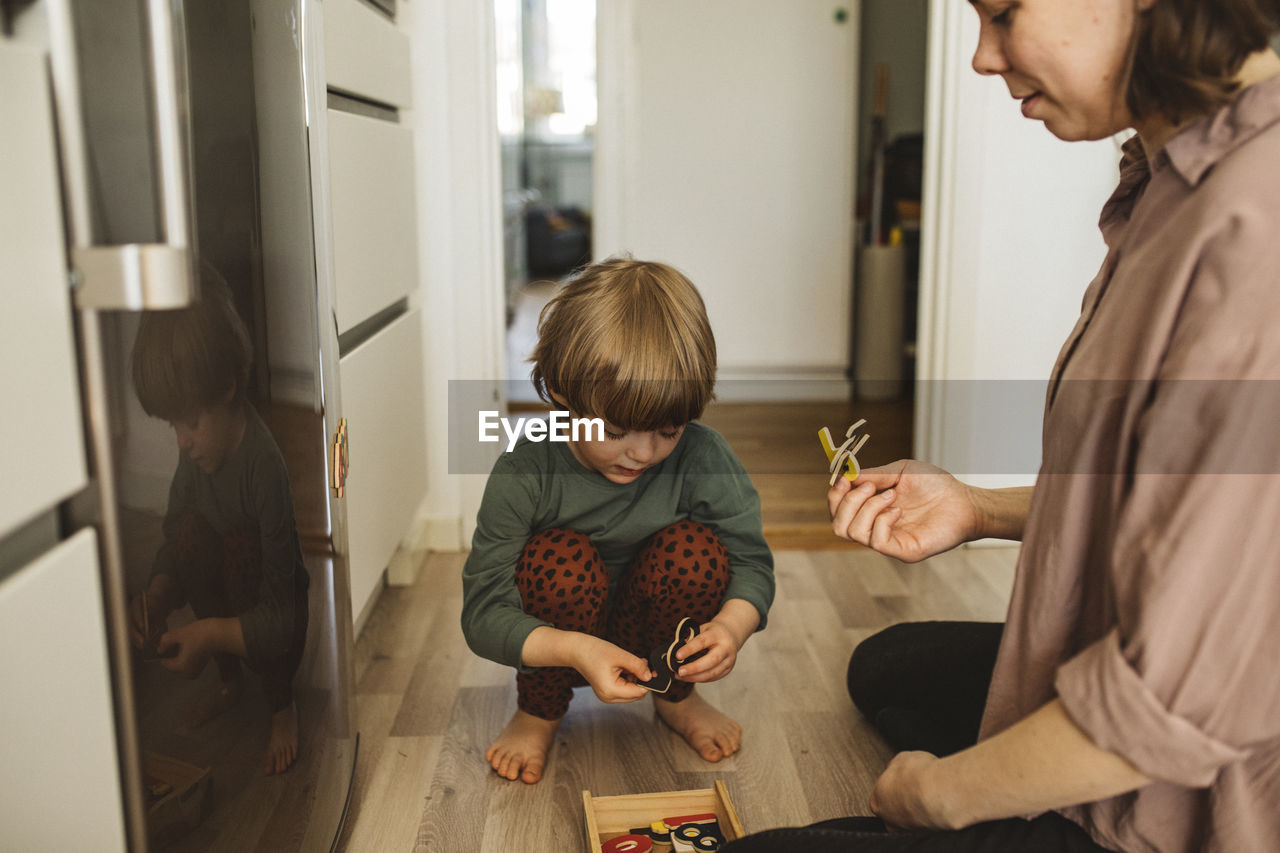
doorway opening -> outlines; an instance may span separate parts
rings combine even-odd
[[[593,168],[597,111],[596,66],[596,13],[594,0],[495,0],[498,129],[500,133],[504,231],[504,270],[507,341],[508,402],[536,402],[527,361],[536,343],[538,316],[559,280],[592,258]]]

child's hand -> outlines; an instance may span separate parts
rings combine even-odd
[[[153,578],[146,591],[133,597],[129,605],[129,634],[131,643],[135,649],[141,649],[149,643],[154,643],[167,629],[167,617],[171,609],[167,600],[171,589],[171,582],[163,575],[158,575]]]
[[[654,676],[645,660],[605,640],[580,633],[576,646],[573,665],[589,683],[598,698],[607,703],[622,703],[635,701],[645,696],[649,692],[635,682],[646,681]]]
[[[213,651],[209,620],[197,620],[197,621],[166,632],[160,638],[157,644],[157,651],[162,657],[161,664],[167,669],[186,678],[195,678],[203,671]],[[172,650],[172,656],[167,656]]]
[[[143,593],[135,596],[131,599],[129,607],[129,636],[131,644],[135,649],[142,649],[149,639],[146,635],[148,629],[147,624],[148,619],[144,616]]]
[[[726,625],[715,619],[701,626],[700,633],[683,646],[677,654],[677,660],[683,661],[704,650],[706,654],[695,661],[678,667],[676,677],[682,681],[700,683],[716,681],[728,675],[735,665],[739,644]]]
[[[716,681],[728,675],[735,666],[738,652],[759,625],[760,616],[754,605],[742,599],[730,598],[725,601],[719,613],[709,622],[700,627],[700,632],[681,648],[676,655],[677,661],[684,661],[705,650],[706,654],[696,660],[678,667],[675,676],[682,681],[697,683]]]

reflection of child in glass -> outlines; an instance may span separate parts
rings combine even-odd
[[[715,762],[739,749],[740,725],[693,692],[695,683],[720,680],[733,669],[739,649],[764,622],[774,594],[772,557],[763,537],[759,497],[743,467],[721,436],[696,421],[712,395],[716,366],[715,344],[700,295],[686,277],[664,264],[613,258],[582,270],[549,302],[540,320],[533,379],[542,397],[575,417],[603,419],[604,438],[537,443],[524,439],[495,463],[478,515],[472,550],[464,568],[463,631],[475,653],[517,669],[518,711],[485,755],[500,776],[533,784],[541,778],[551,740],[577,686],[589,684],[603,702],[632,702],[647,694],[637,682],[653,677],[646,657],[656,646],[671,644],[676,624],[685,616],[696,620],[702,631],[675,655],[680,663],[669,691],[655,697],[656,712],[706,760]]]
[[[201,269],[201,298],[186,310],[149,312],[142,319],[133,348],[132,371],[136,392],[145,411],[172,424],[180,452],[163,526],[164,542],[157,554],[147,591],[131,601],[132,641],[138,649],[153,643],[166,669],[191,678],[198,677],[212,656],[220,673],[220,688],[192,708],[189,726],[199,726],[236,703],[242,688],[241,658],[260,675],[271,714],[271,730],[264,772],[284,772],[297,756],[298,726],[291,685],[306,641],[308,575],[303,564],[285,463],[275,441],[245,395],[252,354],[248,333],[233,306],[225,283],[207,266]],[[187,602],[197,618],[189,624],[166,631],[166,616]]]

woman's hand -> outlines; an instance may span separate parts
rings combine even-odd
[[[585,634],[575,634],[573,642],[573,666],[588,681],[599,700],[608,703],[619,703],[632,702],[643,698],[648,691],[635,682],[648,680],[654,676],[646,661],[605,640]]]
[[[700,632],[681,648],[677,655],[677,661],[682,662],[702,651],[707,653],[695,661],[677,666],[676,677],[680,680],[693,683],[713,682],[727,676],[735,666],[738,652],[759,625],[759,614],[754,605],[742,599],[728,599],[724,603],[719,613],[710,621],[700,626]]]
[[[942,803],[925,793],[926,774],[939,759],[928,752],[910,751],[896,754],[877,781],[870,796],[870,806],[873,813],[880,817],[891,831],[914,830],[918,829],[939,830],[959,828],[950,824],[943,815]]]
[[[885,466],[862,470],[854,485],[842,476],[827,494],[833,530],[838,537],[866,545],[883,554],[908,562],[918,562],[978,536],[982,517],[975,503],[973,490],[942,469],[913,460],[900,460]]]

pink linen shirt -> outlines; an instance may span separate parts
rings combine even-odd
[[[1155,782],[1130,794],[1061,810],[1105,847],[1126,851],[1280,851],[1280,76],[1245,88],[1232,103],[1181,131],[1148,165],[1137,138],[1126,143],[1120,182],[1099,221],[1109,252],[1055,366],[1045,404],[1042,463],[1031,505],[1005,630],[980,735],[989,738],[1056,697],[1094,743],[1122,756]]]

